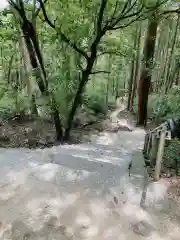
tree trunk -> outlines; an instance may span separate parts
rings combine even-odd
[[[63,139],[63,131],[59,115],[59,111],[58,111],[55,98],[51,92],[51,106],[52,114],[54,121],[56,132],[56,137],[57,141],[62,141]]]
[[[179,67],[176,74],[175,83],[175,85],[178,86],[179,84],[180,76],[180,72]]]
[[[48,84],[46,84],[46,75],[44,72],[45,70],[43,66],[43,68],[44,70],[41,69],[43,74],[44,74],[44,79],[43,79],[40,71],[38,70],[39,66],[38,62],[37,61],[38,56],[37,56],[32,44],[32,43],[27,33],[27,31],[24,31],[25,42],[28,50],[29,56],[31,62],[32,68],[37,70],[36,73],[36,77],[37,83],[42,94],[42,95],[46,95],[49,99],[49,101],[51,108],[51,113],[54,120],[54,122],[56,130],[56,137],[57,141],[61,141],[63,139],[63,135],[62,124],[60,119],[59,114],[54,96],[51,96],[48,89]],[[45,83],[44,81],[45,78]],[[41,62],[42,64],[42,61]]]
[[[138,104],[138,122],[137,120],[138,125],[146,125],[147,121],[147,108],[149,91],[151,83],[151,76],[152,72],[153,60],[155,48],[156,37],[158,22],[156,17],[154,13],[151,19],[149,19],[147,33],[144,47],[143,58],[143,65],[139,83],[139,87],[138,91],[139,95]]]
[[[87,65],[86,70],[82,71],[82,77],[80,79],[80,83],[77,92],[75,96],[71,110],[69,115],[68,120],[67,126],[65,130],[64,139],[66,141],[68,141],[70,137],[70,132],[72,128],[72,123],[75,115],[78,108],[81,103],[81,97],[85,87],[88,81],[90,73],[91,73],[96,57],[96,54],[97,50],[95,50],[96,52],[92,54],[95,55],[91,57],[88,61]]]
[[[128,93],[128,98],[127,109],[130,110],[131,106],[132,92],[133,88],[133,84],[135,77],[135,63],[136,53],[135,51],[137,47],[137,39],[138,29],[136,26],[135,35],[134,37],[133,35],[134,40],[134,44],[133,49],[134,50],[132,56],[131,71],[129,82]]]
[[[27,90],[29,99],[31,103],[31,110],[30,108],[31,114],[38,116],[38,112],[36,104],[36,98],[34,94],[32,92],[32,85],[30,77],[31,71],[32,70],[29,57],[22,34],[21,33],[19,44],[19,46],[23,61],[25,75]]]
[[[108,105],[109,99],[109,95],[110,83],[110,79],[111,65],[112,58],[109,54],[109,58],[108,61],[109,61],[108,65],[108,69],[109,73],[108,72],[108,77],[106,85],[106,105]]]
[[[169,51],[170,41],[171,43],[170,39],[171,31],[169,26],[169,24],[167,30],[166,28],[166,33],[168,30],[168,34],[164,34],[167,36],[164,36],[166,41],[166,43],[164,45],[164,53],[162,61],[165,64],[161,64],[163,65],[162,70],[162,74],[161,72],[160,79],[159,89],[161,92],[161,90],[164,85],[165,80],[167,76],[167,67],[169,56]]]
[[[176,22],[174,34],[172,43],[171,50],[169,58],[169,60],[167,68],[167,75],[165,83],[165,92],[166,94],[169,88],[170,83],[171,69],[173,58],[174,51],[176,43],[177,35],[179,24],[180,18],[180,14],[178,14],[178,18]]]
[[[128,98],[127,109],[130,110],[131,106],[132,93],[133,85],[134,78],[135,64],[135,57],[133,53],[133,59],[131,65],[131,73],[129,82],[128,93]]]
[[[172,72],[170,77],[169,75],[169,85],[168,89],[171,89],[173,85],[173,84],[175,81],[177,74],[177,70],[175,67],[173,71]]]
[[[119,96],[119,73],[116,80],[116,85],[115,92],[116,90],[115,96],[115,100],[117,100]]]
[[[34,49],[31,41],[28,36],[24,34],[25,41],[26,45],[29,55],[30,60],[32,67],[33,70],[36,70],[36,72],[35,76],[37,81],[38,86],[43,96],[44,95],[48,95],[47,90],[44,83],[41,73],[39,70],[39,67],[37,59],[35,50]]]
[[[165,63],[167,62],[163,60],[166,59],[168,55],[168,51],[169,33],[169,23],[167,20],[167,19],[162,22],[160,27],[159,34],[158,44],[157,46],[159,54],[158,55],[158,60],[156,57],[156,61],[158,65],[158,67],[156,71],[156,77],[155,75],[156,82],[155,87],[154,89],[157,94],[160,90],[161,92],[162,81],[165,70],[164,68],[166,64]]]
[[[137,41],[137,53],[136,57],[135,70],[133,84],[132,94],[131,98],[131,102],[130,104],[131,108],[130,110],[132,109],[134,102],[134,101],[136,94],[137,86],[139,78],[140,70],[140,62],[141,46],[141,31],[142,27],[140,22],[139,31],[137,37],[138,38]],[[139,23],[138,24],[139,26]]]
[[[32,94],[31,97],[31,114],[36,115],[34,116],[38,116],[38,112],[36,104],[36,98],[34,94]]]

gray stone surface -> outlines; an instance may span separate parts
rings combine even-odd
[[[166,240],[173,239],[178,236],[179,226],[178,220],[170,218],[169,211],[167,211],[169,201],[166,192],[167,187],[161,181],[157,183],[149,183],[146,190],[145,209],[140,208],[140,203],[142,194],[144,174],[143,160],[141,153],[143,145],[144,134],[143,130],[136,128],[133,132],[103,133],[99,136],[92,136],[92,144],[87,144],[58,146],[47,149],[30,150],[24,149],[0,149],[0,239],[26,240],[87,239],[97,240],[105,239],[129,240],[144,239]],[[132,159],[132,173],[130,178],[128,174],[128,164]],[[114,113],[112,121],[116,121]]]

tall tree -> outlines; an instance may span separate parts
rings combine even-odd
[[[75,96],[73,102],[71,110],[67,121],[67,125],[65,131],[65,139],[68,140],[70,136],[70,131],[72,127],[72,122],[78,107],[81,102],[81,96],[89,79],[89,78],[92,73],[94,65],[98,56],[98,50],[101,40],[107,32],[114,30],[122,29],[130,25],[134,22],[142,18],[146,17],[146,15],[158,8],[162,3],[161,1],[150,7],[148,7],[143,3],[136,0],[134,1],[130,1],[128,0],[123,3],[117,0],[114,4],[106,0],[102,0],[98,2],[98,10],[97,15],[92,17],[95,21],[91,30],[91,33],[93,33],[93,40],[91,35],[91,39],[89,39],[88,44],[85,49],[80,47],[77,43],[69,38],[63,31],[60,27],[55,24],[50,20],[46,11],[45,6],[42,0],[38,0],[40,4],[45,20],[49,26],[53,28],[61,38],[61,39],[69,45],[78,53],[83,57],[86,63],[82,68],[79,79],[80,79],[78,88]],[[92,9],[97,9],[97,5],[92,2],[91,5],[93,6]],[[81,8],[84,5],[80,4]],[[83,11],[83,9],[80,10]]]
[[[134,101],[136,94],[139,78],[140,72],[140,65],[141,49],[141,41],[142,29],[142,25],[143,24],[139,23],[137,25],[138,30],[137,31],[137,37],[136,35],[137,39],[136,52],[136,54],[135,69],[133,83],[132,93],[131,97],[130,108],[131,106],[130,110],[132,109],[134,102]]]
[[[8,0],[13,10],[16,11],[19,15],[21,20],[20,22],[20,26],[23,33],[25,43],[28,51],[31,64],[36,77],[38,86],[42,94],[42,95],[47,96],[49,102],[51,107],[51,113],[54,120],[54,122],[56,130],[56,137],[58,141],[61,141],[63,137],[63,131],[61,122],[60,118],[55,99],[52,93],[49,91],[47,77],[46,71],[44,65],[43,57],[40,48],[36,30],[34,26],[35,22],[34,20],[33,24],[30,20],[28,20],[25,9],[23,0],[16,0],[16,2],[12,0]]]
[[[138,89],[138,119],[137,123],[140,125],[146,125],[147,117],[147,110],[148,98],[151,82],[152,69],[153,65],[154,52],[155,50],[156,36],[158,24],[158,18],[157,13],[153,13],[149,19],[146,37],[144,46],[143,57],[143,63]]]
[[[180,14],[178,14],[177,20],[175,22],[174,32],[173,36],[170,54],[167,68],[167,75],[165,81],[165,92],[166,94],[168,90],[170,85],[171,85],[171,68],[173,60],[173,56],[176,42],[179,25],[180,19]],[[174,73],[173,76],[174,78]]]

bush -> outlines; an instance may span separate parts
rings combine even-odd
[[[176,119],[180,118],[180,87],[176,86],[173,86],[173,87],[169,93],[165,95],[154,94],[149,96],[148,109],[148,113],[151,118],[158,124],[159,124],[165,121],[170,118],[172,118]],[[173,139],[167,143],[165,147],[163,166],[165,172],[165,169],[173,169],[175,170],[177,175],[180,175],[180,141],[176,139]]]
[[[168,94],[153,94],[149,96],[148,107],[148,117],[151,118],[158,124],[170,118],[180,118],[180,87],[174,86]]]
[[[16,112],[9,108],[0,108],[0,119],[1,121],[11,119],[13,116],[14,118],[15,113]]]
[[[108,108],[106,104],[104,99],[101,94],[95,93],[90,95],[89,95],[85,97],[85,99],[84,103],[86,107],[90,109],[96,114],[104,114],[104,116],[107,112]]]
[[[175,169],[177,175],[180,175],[180,140],[176,139],[172,139],[165,148],[163,163],[164,168],[167,169]]]
[[[155,94],[155,93],[150,95],[148,101],[148,110],[147,108],[148,114],[148,118],[152,119],[153,120],[158,124],[159,124],[165,121],[170,118],[180,118],[180,87],[174,86],[168,94]],[[133,108],[134,111],[137,115],[138,107],[138,98],[135,99],[135,104]]]

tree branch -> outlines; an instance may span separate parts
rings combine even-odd
[[[116,14],[119,2],[118,0],[117,0],[115,6],[112,16],[110,21],[112,21],[114,18]]]
[[[38,1],[40,5],[40,9],[41,9],[45,20],[51,28],[56,29],[55,23],[54,25],[49,19],[46,12],[44,4],[42,0],[36,0]]]
[[[126,15],[121,15],[118,17],[117,18],[115,21],[112,21],[112,25],[111,23],[108,27],[107,25],[107,30],[114,30],[118,29],[118,27],[114,27],[121,21],[129,18],[131,18],[136,16],[140,17],[139,16],[142,12],[144,8],[143,4],[140,9],[137,11],[133,13]],[[120,28],[122,27],[119,27],[119,29]]]
[[[139,1],[135,0],[129,7],[129,9],[128,7],[126,11],[126,9],[123,11],[121,13],[122,16],[126,16],[126,13],[127,15],[130,11],[131,13],[131,11],[135,6],[138,2]],[[143,4],[142,7],[144,7]],[[128,0],[126,1],[129,2]]]
[[[140,18],[143,16],[139,16],[137,17],[134,19],[133,19],[126,24],[118,26],[113,28],[112,30],[122,29],[127,27],[131,25],[133,23],[139,20],[144,20],[147,18],[145,17],[142,19]]]
[[[178,9],[171,10],[163,11],[160,15],[172,14],[173,13],[179,14],[180,12],[180,8],[176,8]]]
[[[12,0],[8,0],[9,5],[13,7],[20,15],[21,17],[21,10],[17,4]]]
[[[127,56],[127,55],[117,51],[107,51],[100,53],[96,56],[99,57],[106,54],[113,55],[117,55],[117,56],[121,55],[125,57]]]
[[[108,0],[101,0],[101,4],[98,14],[97,26],[95,39],[94,40],[90,47],[90,50],[91,54],[90,58],[96,58],[97,51],[97,47],[102,37],[105,33],[106,32],[105,27],[102,27],[104,12],[105,9],[107,4]]]
[[[110,30],[114,30],[121,29],[127,27],[133,23],[134,22],[138,20],[140,20],[141,17],[143,17],[142,19],[146,19],[146,17],[144,17],[143,16],[150,13],[151,12],[155,11],[158,8],[164,3],[168,1],[169,0],[157,1],[157,2],[155,6],[147,8],[143,3],[141,6],[138,10],[131,13],[131,12],[135,6],[137,2],[137,0],[134,1],[128,8],[127,7],[129,1],[127,0],[127,1],[125,4],[123,9],[119,15],[119,17],[118,15],[115,20],[114,16],[112,16],[110,21],[108,22],[111,24],[107,24],[106,27],[106,31]],[[132,18],[135,17],[135,18],[130,21],[126,24],[118,26],[117,26],[120,22],[120,21]],[[147,10],[143,12],[143,11],[146,7]],[[126,7],[128,9],[126,11]]]
[[[107,71],[102,71],[104,70],[100,71],[102,70],[93,72],[89,73],[92,75],[95,74],[104,73],[109,74],[111,72]]]
[[[76,51],[87,59],[89,59],[89,58],[85,51],[79,48],[76,44],[77,43],[73,43],[61,30],[57,31],[56,28],[55,24],[52,23],[49,19],[46,12],[44,4],[42,0],[38,0],[38,1],[40,4],[41,10],[42,8],[43,15],[45,20],[51,28],[55,29],[58,35],[60,35],[60,36],[64,42],[66,42],[68,44]]]
[[[107,4],[107,0],[101,0],[101,4],[98,16],[97,25],[97,33],[100,33],[102,29],[102,25],[104,12],[105,9]]]
[[[126,1],[123,8],[121,12],[121,15],[124,14],[125,11],[129,3],[129,1],[127,0]]]
[[[37,7],[36,13],[35,11],[34,17],[37,17],[38,16],[40,11],[41,11],[41,5],[38,9]],[[47,1],[49,0],[44,0],[44,5]]]

